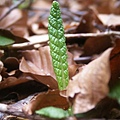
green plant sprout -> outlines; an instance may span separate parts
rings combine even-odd
[[[57,1],[53,1],[52,6],[50,12],[49,18],[48,21],[49,19],[48,30],[49,39],[50,53],[52,58],[52,62],[53,66],[57,81],[58,81],[58,86],[60,90],[64,90],[68,84],[69,78],[68,68],[67,55],[67,50],[65,41],[64,30],[62,22],[61,14],[59,6],[59,3]]]
[[[54,0],[50,11],[49,21],[48,30],[49,39],[50,53],[52,58],[52,62],[55,74],[58,82],[58,86],[60,90],[64,90],[68,84],[69,78],[68,70],[67,53],[67,49],[65,41],[64,30],[62,22],[62,20],[59,5],[59,3],[55,1]],[[36,111],[34,112],[37,114],[45,116],[56,119],[61,119],[63,118],[68,117],[73,114],[71,109],[65,110],[64,110],[60,108],[49,106]]]

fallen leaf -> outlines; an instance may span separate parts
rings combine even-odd
[[[98,25],[102,25],[102,23],[95,12],[91,9],[89,9],[85,15],[83,15],[77,28],[76,27],[76,32],[74,33],[95,33],[99,31],[95,26]]]
[[[27,42],[28,40],[24,38],[14,35],[11,31],[5,29],[1,29],[0,27],[0,35],[3,36],[4,36],[11,39],[15,41],[15,43],[18,43]]]
[[[111,54],[110,62],[111,72],[111,78],[109,84],[110,87],[114,86],[116,83],[116,82],[120,81],[119,77],[120,75],[120,39],[119,38],[115,40],[115,46]]]
[[[24,52],[23,51],[23,56],[24,56],[21,61],[20,66],[20,68],[19,68],[22,72],[29,73],[29,75],[36,79],[38,81],[44,84],[49,86],[51,88],[58,89],[58,86],[55,75],[52,64],[52,58],[51,60],[50,50],[48,46],[44,47],[42,47],[38,50],[28,50]],[[74,75],[75,72],[77,68],[76,64],[73,61],[73,59],[71,55],[69,53],[68,58],[68,62],[70,66],[69,67],[70,72],[70,76]]]
[[[75,58],[79,58],[83,53],[82,48],[77,45],[79,44],[73,44],[71,45],[67,45],[68,51],[72,53],[74,58],[75,60]]]
[[[73,54],[72,54],[69,52],[67,52],[68,56],[67,61],[68,59],[68,66],[69,74],[69,78],[73,77],[75,74],[78,68],[78,66],[74,61],[74,59]]]
[[[40,48],[39,51],[33,50],[28,50],[25,52],[23,52],[23,56],[24,56],[21,61],[20,66],[20,68],[19,68],[22,72],[26,73],[30,73],[30,75],[38,81],[43,83],[44,84],[48,85],[52,88],[56,88],[57,89],[58,87],[57,82],[55,76],[54,70],[53,69],[52,62],[49,50],[49,49],[48,45],[47,47]]]
[[[0,84],[0,90],[3,89],[15,86],[16,85],[29,81],[29,80],[25,78],[25,77],[21,79],[22,78],[18,79],[15,77],[7,77],[9,78],[4,78],[4,79]]]
[[[34,80],[27,76],[21,76],[20,78],[12,77],[4,78],[2,82],[0,84],[0,102],[3,101],[1,102],[6,102],[10,100],[11,95],[16,95],[18,96],[18,100],[20,100],[27,97],[32,94],[39,92],[46,91],[48,90],[48,87]]]
[[[35,23],[31,25],[31,31],[35,34],[39,34],[37,35],[43,34],[47,34],[48,32],[47,28],[46,28],[42,22],[38,23]]]
[[[114,25],[112,26],[119,25],[120,25],[120,20],[119,22],[120,16],[119,15],[107,14],[99,14],[98,16],[103,23],[105,25],[109,26]]]
[[[74,113],[78,113],[85,112],[91,109],[103,98],[107,95],[109,90],[108,89],[108,83],[110,79],[110,71],[109,58],[112,48],[109,48],[98,58],[89,63],[88,65],[84,66],[83,70],[74,76],[72,80],[70,80],[67,88],[66,93],[67,96],[72,98],[73,100],[73,111]]]
[[[87,39],[84,45],[84,52],[83,56],[91,56],[95,54],[99,54],[105,50],[113,45],[112,42],[112,40],[110,36],[104,36],[100,37],[96,36],[97,37],[91,37]]]
[[[104,118],[107,119],[118,119],[116,118],[120,116],[119,110],[120,108],[119,102],[118,104],[117,100],[107,97],[104,98],[98,102],[96,106],[94,107],[96,108],[91,109],[91,110],[84,113],[81,113],[76,115],[78,119],[79,118],[84,119],[82,118],[93,119],[95,118],[100,119]],[[115,108],[117,112],[118,111],[117,113],[114,112]]]
[[[5,17],[0,21],[0,28],[5,29],[9,29],[16,35],[20,37],[23,37],[28,36],[27,25],[27,16],[26,12],[19,9],[15,9],[13,10]],[[10,9],[6,7],[1,7],[0,10],[0,17],[2,17],[5,13],[6,15],[6,12]]]
[[[35,111],[45,107],[52,106],[61,108],[66,109],[68,109],[69,105],[67,100],[68,99],[60,95],[59,90],[52,90],[51,92],[51,90],[47,92],[40,93],[31,100],[29,104],[24,106],[23,109],[23,110],[25,113],[30,115],[34,113]]]

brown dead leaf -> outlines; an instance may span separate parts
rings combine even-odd
[[[119,25],[120,25],[120,16],[119,15],[107,14],[99,14],[98,16],[103,23],[105,25],[109,26],[114,25],[112,26]]]
[[[79,118],[83,119],[86,118],[91,120],[92,119],[93,120],[93,118],[97,118],[97,120],[100,119],[104,118],[107,119],[118,119],[120,116],[120,110],[119,112],[120,106],[117,100],[116,99],[108,98],[110,97],[106,97],[104,98],[98,102],[96,106],[94,106],[96,107],[82,114],[82,117]]]
[[[32,5],[33,8],[39,8],[40,7],[44,9],[46,8],[47,9],[51,7],[51,3],[53,2],[50,1],[38,0],[36,0]]]
[[[77,74],[72,78],[74,79],[70,81],[68,86],[67,88],[66,95],[69,97],[73,98],[73,109],[74,113],[78,113],[85,112],[89,110],[95,106],[98,102],[108,94],[108,84],[110,77],[110,71],[109,58],[112,48],[109,48],[98,58],[94,60],[84,67],[82,71]]]
[[[24,56],[21,61],[20,65],[20,69],[22,72],[29,73],[29,75],[36,79],[37,81],[41,82],[46,85],[47,85],[51,88],[57,89],[58,87],[55,75],[52,64],[52,62],[50,54],[49,46],[45,46],[47,47],[42,47],[38,50],[40,51],[34,50],[28,50],[24,52],[23,51],[23,56]],[[69,52],[68,57],[69,68],[70,76],[74,75],[77,68],[77,66],[74,61],[73,63],[73,58],[71,54]]]
[[[75,60],[75,58],[79,58],[83,53],[82,48],[77,45],[79,44],[73,44],[71,45],[67,45],[68,51],[72,53],[74,58]]]
[[[24,38],[14,35],[11,31],[4,29],[0,29],[0,35],[7,37],[13,40],[15,40],[15,43],[18,43],[27,42],[28,40]]]
[[[38,82],[27,76],[21,76],[23,77],[15,78],[17,77],[12,77],[4,78],[4,79],[0,84],[0,103],[1,101],[4,102],[8,102],[12,100],[10,98],[15,95],[16,97],[16,94],[18,99],[16,100],[20,100],[27,97],[32,94],[39,92],[46,91],[48,90],[48,87],[44,85],[39,82]],[[30,89],[33,88],[35,89]]]
[[[4,29],[8,29],[12,31],[10,32],[12,32],[16,35],[22,37],[28,36],[27,25],[27,16],[26,12],[19,9],[15,9],[13,10],[4,18],[0,21],[0,28]],[[0,17],[2,17],[9,9],[10,8],[2,7],[0,9]]]
[[[118,38],[117,40],[116,38],[115,45],[115,46],[111,54],[110,64],[111,70],[111,75],[110,86],[114,86],[112,85],[116,84],[117,81],[120,80],[119,78],[120,74],[120,38]]]
[[[53,69],[52,62],[49,50],[49,49],[48,45],[47,47],[42,47],[38,50],[40,51],[32,50],[28,50],[24,52],[23,51],[23,56],[24,56],[21,61],[20,66],[20,68],[19,68],[22,72],[27,73],[28,73],[34,78],[38,81],[43,83],[44,84],[48,85],[52,88],[58,88],[57,82],[55,76],[55,72],[54,74]]]
[[[119,14],[120,12],[120,8],[119,10],[120,6],[119,0],[94,0],[94,3],[93,1],[92,8],[93,6],[95,10],[96,9],[99,13],[105,14],[109,14],[111,13],[115,14]]]
[[[23,109],[24,112],[30,115],[32,114],[37,110],[45,107],[52,106],[61,108],[66,109],[68,109],[69,105],[67,100],[68,99],[60,95],[59,90],[51,90],[53,91],[44,92],[39,94],[32,99],[29,104],[24,106]]]
[[[87,39],[84,45],[84,52],[83,56],[91,56],[95,54],[99,54],[108,48],[112,46],[112,40],[110,36],[104,36],[100,37],[96,36],[97,37],[91,37]]]
[[[49,33],[48,32],[48,31],[44,24],[41,22],[37,23],[35,23],[31,25],[31,31],[35,34],[40,34],[38,35],[43,34]]]
[[[94,33],[98,31],[98,29],[94,26],[97,25],[102,25],[102,23],[95,12],[91,9],[89,9],[86,14],[82,16],[82,19],[81,19],[79,24],[77,28],[76,27],[76,32],[74,33]]]
[[[69,74],[69,78],[73,77],[75,74],[77,70],[78,66],[74,61],[73,54],[72,54],[69,52],[67,52],[68,56],[68,66]]]
[[[7,7],[11,6],[12,2],[12,0],[4,0],[6,1],[1,1],[0,3],[0,7],[5,6],[9,6]]]
[[[11,87],[25,82],[29,81],[26,76],[20,78],[12,77],[4,78],[4,79],[0,84],[0,90],[3,89]]]

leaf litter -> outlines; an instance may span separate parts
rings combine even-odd
[[[72,117],[63,118],[69,120],[73,119],[88,118],[110,118],[114,119],[116,118],[120,118],[119,95],[118,89],[119,91],[120,61],[120,41],[120,30],[119,13],[120,15],[119,6],[119,1],[115,0],[107,1],[88,0],[84,1],[67,1],[68,4],[66,6],[66,0],[62,2],[58,0],[61,6],[62,18],[64,22],[66,40],[68,51],[69,83],[65,91],[59,91],[55,75],[53,69],[51,59],[49,52],[47,31],[48,23],[47,21],[52,1],[42,1],[36,0],[35,2],[31,3],[29,7],[25,9],[20,9],[14,5],[12,0],[10,5],[13,5],[15,9],[11,10],[9,8],[7,2],[0,6],[0,18],[10,10],[9,14],[0,20],[0,36],[3,36],[0,41],[0,56],[1,60],[0,65],[0,104],[1,108],[4,106],[3,109],[0,109],[1,114],[1,119],[33,119],[37,120],[41,119],[50,119],[49,117],[45,117],[35,114],[35,111],[45,107],[53,106],[66,110],[70,107],[72,107],[73,113]],[[7,38],[13,41],[13,43],[9,43],[5,38]],[[3,47],[3,41],[6,42]],[[15,19],[12,18],[16,15]],[[117,90],[115,89],[117,84]]]

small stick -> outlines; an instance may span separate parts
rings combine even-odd
[[[0,112],[3,113],[15,116],[17,117],[26,118],[30,120],[50,120],[50,118],[46,118],[39,115],[34,114],[32,115],[28,115],[23,112],[23,111],[18,109],[17,111],[16,107],[17,107],[16,105],[15,109],[13,109],[15,108],[10,105],[0,103]]]
[[[65,37],[68,38],[83,38],[92,37],[96,37],[109,36],[114,35],[118,37],[120,37],[120,32],[118,31],[105,31],[107,32],[93,33],[85,33],[71,34],[65,34]],[[10,45],[12,46],[10,47],[15,49],[18,48],[22,48],[37,44],[39,44],[43,43],[48,42],[48,34],[44,34],[46,35],[36,35],[26,39],[29,39],[27,40],[31,39],[31,41],[30,42],[26,42],[17,44]],[[34,41],[32,41],[32,38],[36,38],[36,40]]]

